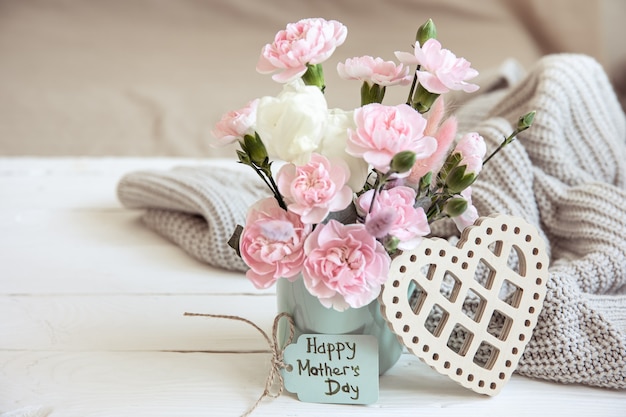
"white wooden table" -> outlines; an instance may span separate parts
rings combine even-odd
[[[262,391],[270,364],[265,341],[257,331],[247,325],[223,320],[182,316],[186,312],[239,315],[251,319],[269,333],[275,312],[275,292],[255,290],[242,274],[214,269],[195,260],[141,224],[139,212],[122,208],[114,191],[122,174],[139,169],[201,164],[207,161],[174,159],[56,159],[0,158],[0,415],[28,407],[45,407],[53,417],[88,416],[238,416],[253,404]],[[379,402],[368,407],[301,403],[291,394],[263,401],[252,416],[522,416],[626,416],[626,393],[582,386],[567,386],[515,376],[495,398],[479,396],[442,377],[409,354],[404,354],[397,365],[381,378]]]

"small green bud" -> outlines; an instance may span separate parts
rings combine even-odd
[[[429,39],[437,37],[436,27],[432,19],[428,19],[423,25],[419,27],[416,36],[416,40],[421,46]]]
[[[468,201],[461,197],[454,197],[449,199],[445,203],[443,210],[448,216],[452,217],[456,217],[460,215],[465,212],[468,207]]]
[[[402,151],[394,155],[391,161],[390,166],[392,173],[403,173],[407,172],[412,169],[414,165],[416,160],[416,156],[415,152],[406,150],[408,151]]]
[[[396,252],[400,241],[397,237],[391,236],[389,236],[385,239],[384,240],[383,245],[387,252],[391,254],[392,253]]]
[[[252,162],[258,166],[263,166],[268,158],[267,150],[261,139],[256,131],[254,136],[250,135],[244,135],[244,143],[242,144],[242,148],[248,156],[251,162]]]
[[[446,179],[446,186],[449,192],[453,194],[457,194],[464,190],[468,187],[473,184],[477,177],[474,173],[466,173],[466,165],[459,165],[452,170],[449,174]]]
[[[518,121],[517,128],[520,132],[521,131],[528,129],[532,124],[533,123],[536,112],[532,111],[520,117]]]

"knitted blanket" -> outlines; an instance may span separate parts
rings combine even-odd
[[[533,126],[488,164],[473,187],[473,201],[480,215],[504,213],[522,217],[537,227],[545,238],[551,258],[550,275],[544,306],[533,334],[516,369],[519,374],[564,383],[578,383],[626,390],[626,118],[602,67],[591,58],[579,55],[554,55],[543,58],[520,79],[506,71],[477,97],[465,103],[455,113],[459,119],[460,132],[478,131],[492,150],[512,131],[518,116],[532,110],[538,111]],[[244,271],[246,266],[226,243],[237,223],[243,224],[248,206],[268,193],[258,178],[232,161],[233,168],[190,167],[164,172],[136,172],[126,175],[118,185],[118,197],[126,207],[147,209],[143,218],[147,225],[179,245],[193,256],[215,266]],[[445,237],[456,233],[448,224],[436,228],[436,234]]]

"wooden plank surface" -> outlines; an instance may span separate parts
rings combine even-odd
[[[183,316],[184,312],[238,315],[252,320],[269,332],[275,312],[275,290],[257,291],[241,273],[222,271],[200,263],[141,224],[141,212],[123,209],[116,200],[115,186],[123,174],[138,169],[165,169],[178,165],[196,165],[207,161],[171,159],[90,159],[86,158],[60,159],[0,158],[0,414],[30,406],[48,407],[51,416],[238,416],[251,406],[262,392],[270,361],[265,340],[257,331],[243,323],[225,320]],[[471,392],[431,370],[412,355],[403,354],[398,364],[380,379],[380,400],[372,406],[345,406],[303,403],[288,392],[276,400],[264,400],[253,416],[420,416],[515,416],[538,415],[563,416],[626,416],[626,393],[583,386],[566,386],[514,375],[499,395],[491,399]]]

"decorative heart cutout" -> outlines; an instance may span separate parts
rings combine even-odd
[[[380,298],[383,315],[405,346],[414,354],[437,371],[466,387],[482,394],[496,395],[508,380],[515,369],[535,326],[545,297],[549,261],[544,242],[536,229],[522,219],[506,215],[479,218],[474,225],[465,229],[456,247],[441,238],[425,239],[416,250],[404,252],[393,260],[388,281],[383,288]]]

